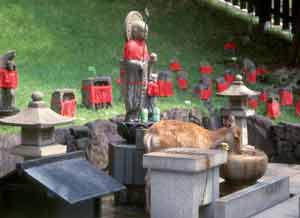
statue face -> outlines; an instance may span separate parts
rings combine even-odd
[[[148,36],[148,27],[146,23],[142,21],[141,21],[134,23],[132,26],[132,33],[133,39],[146,40]]]

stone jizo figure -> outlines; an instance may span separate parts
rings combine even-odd
[[[15,91],[18,85],[18,74],[14,60],[16,56],[16,52],[14,51],[8,51],[7,53],[0,57],[0,115],[7,115],[12,114],[18,111],[15,107]]]
[[[125,121],[138,121],[141,110],[145,107],[145,103],[147,94],[147,85],[152,69],[153,64],[157,61],[157,55],[153,53],[149,54],[148,48],[146,42],[148,34],[148,28],[147,24],[143,21],[143,17],[139,12],[135,11],[131,11],[127,16],[125,20],[126,40],[124,48],[123,59],[121,62],[121,67],[123,72],[121,80],[122,80],[122,93],[124,98],[126,111]]]

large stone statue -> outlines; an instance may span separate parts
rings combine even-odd
[[[126,42],[124,48],[123,59],[121,62],[121,70],[123,73],[121,74],[122,88],[122,92],[125,103],[126,113],[125,121],[137,121],[139,118],[141,110],[145,107],[145,104],[147,92],[147,86],[148,80],[152,70],[153,65],[157,60],[157,55],[153,53],[149,54],[149,53],[146,41],[148,34],[148,26],[144,21],[142,16],[139,12],[135,11],[131,11],[127,16],[125,20],[125,34]]]
[[[15,106],[15,91],[18,85],[18,74],[14,60],[16,56],[16,52],[14,51],[8,51],[7,53],[2,56],[0,56],[0,116],[12,115],[13,114],[18,112],[19,111]]]

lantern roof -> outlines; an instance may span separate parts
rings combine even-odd
[[[226,96],[231,96],[235,97],[240,96],[255,96],[260,94],[261,93],[250,89],[246,86],[244,84],[243,79],[241,75],[237,75],[235,80],[229,88],[221,92],[217,93],[217,95]]]
[[[44,101],[43,100],[43,94],[40,92],[34,92],[31,97],[32,99],[33,100],[29,103],[27,108],[16,114],[17,115],[7,117],[0,119],[0,124],[15,126],[25,127],[40,128],[48,128],[56,126],[56,125],[60,125],[70,123],[75,120],[74,119],[74,118],[65,117],[60,115],[52,110],[48,107],[46,105]]]

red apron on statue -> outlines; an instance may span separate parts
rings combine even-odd
[[[224,79],[228,82],[229,86],[233,83],[235,79],[235,75],[232,73],[228,73],[230,72],[224,74]]]
[[[268,93],[266,91],[262,91],[259,96],[260,103],[261,102],[267,102],[268,97]]]
[[[228,84],[226,80],[225,82],[225,79],[221,77],[219,78],[217,78],[216,81],[216,86],[217,92],[221,92],[225,91],[228,87]]]
[[[257,98],[253,97],[249,97],[248,100],[248,106],[252,109],[256,110],[257,106],[258,108],[258,103]]]
[[[287,88],[282,88],[284,89],[280,89],[279,93],[280,97],[280,104],[283,106],[289,106],[293,105],[293,94],[291,90]]]
[[[5,69],[0,69],[0,88],[5,88],[16,89],[18,86],[18,73],[17,71],[13,71]]]
[[[256,70],[249,72],[245,72],[247,77],[247,82],[251,84],[255,84],[256,82]]]
[[[295,107],[296,111],[296,115],[299,116],[300,116],[300,99],[299,99],[296,104]]]
[[[159,87],[157,83],[155,82],[150,82],[148,83],[147,92],[148,96],[159,96]]]
[[[174,72],[177,72],[182,70],[182,67],[179,61],[177,60],[173,60],[175,61],[171,61],[169,65],[169,69]]]
[[[201,74],[211,74],[213,71],[213,67],[210,65],[201,65],[198,70]]]
[[[267,105],[266,103],[267,116],[272,119],[275,119],[279,117],[281,112],[280,109],[280,104],[275,100],[268,100]]]
[[[146,42],[143,40],[128,40],[125,45],[124,50],[124,52],[123,56],[124,60],[133,60],[148,61],[149,59],[149,54]]]
[[[184,90],[186,90],[188,87],[188,83],[187,79],[183,78],[177,78],[177,82],[179,89]]]

